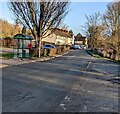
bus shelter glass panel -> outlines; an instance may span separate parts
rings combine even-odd
[[[22,58],[31,57],[31,53],[32,43],[33,38],[31,36],[27,36],[22,34],[18,34],[13,37],[15,39],[16,45],[15,44],[13,51],[14,49],[14,57],[17,58]]]

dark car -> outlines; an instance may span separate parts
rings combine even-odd
[[[72,45],[70,49],[75,49],[73,50],[77,49],[80,49],[80,46],[78,45],[73,45],[73,47]]]

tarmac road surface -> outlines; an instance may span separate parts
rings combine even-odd
[[[112,62],[100,59],[91,57],[85,50],[71,50],[70,53],[58,58],[51,60],[43,62],[37,62],[7,67],[2,69],[2,106],[3,112],[118,112],[118,90],[119,85],[118,76],[118,65]]]

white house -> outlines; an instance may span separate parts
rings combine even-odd
[[[64,30],[56,28],[55,29],[49,30],[46,35],[46,37],[42,39],[43,44],[46,43],[50,43],[56,45],[73,45],[74,43],[74,36],[71,36],[67,30]]]

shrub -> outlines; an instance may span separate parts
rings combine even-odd
[[[52,47],[49,51],[49,56],[55,56],[55,55],[57,51],[57,49],[53,48]]]
[[[114,60],[115,58],[115,54],[113,52],[110,57],[110,58]]]
[[[61,54],[62,52],[62,51],[61,47],[57,47],[56,55],[57,54]]]
[[[120,55],[117,55],[116,53],[115,60],[120,61]]]
[[[32,48],[31,51],[32,57],[38,57],[39,55],[39,49],[37,48]],[[41,47],[41,56],[45,55],[44,54],[44,51]]]
[[[48,56],[50,52],[50,49],[43,49],[43,53],[44,57]]]
[[[106,57],[107,55],[107,53],[104,49],[101,54],[102,54],[103,57]]]
[[[68,51],[69,50],[67,46],[64,46],[63,51],[64,52]]]
[[[69,50],[70,50],[70,46],[57,46],[57,48],[45,49],[41,49],[41,56],[45,56],[43,57],[50,56],[55,56],[55,54],[60,54]],[[39,53],[39,49],[33,48],[32,48],[31,52],[33,56],[34,57],[38,57]]]
[[[10,47],[14,45],[15,44],[15,40],[12,38],[4,38],[2,39],[1,40],[1,45],[4,47]]]

